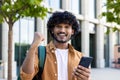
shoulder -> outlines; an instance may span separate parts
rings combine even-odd
[[[82,57],[83,55],[83,53],[75,49],[74,50],[75,54],[79,57]]]
[[[83,57],[83,53],[82,53],[74,48],[70,43],[69,45],[69,49],[70,53],[73,53],[71,54],[75,53],[73,54],[79,57],[80,59],[82,55]]]

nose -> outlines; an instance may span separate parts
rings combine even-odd
[[[61,27],[60,30],[61,32],[65,32],[65,28],[63,27]]]

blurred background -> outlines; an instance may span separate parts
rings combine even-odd
[[[102,12],[107,11],[107,9],[105,5],[109,0],[43,0],[44,3],[47,7],[52,8],[52,11],[47,13],[47,15],[44,19],[36,18],[32,17],[34,18],[27,17],[19,19],[17,22],[15,22],[13,29],[13,52],[12,57],[13,55],[12,62],[12,72],[13,76],[11,77],[16,80],[18,75],[19,75],[20,67],[26,55],[28,48],[29,50],[30,45],[32,42],[35,30],[36,31],[37,31],[43,34],[44,34],[46,40],[41,44],[44,45],[45,45],[52,39],[49,33],[48,33],[46,24],[48,19],[53,12],[56,11],[64,11],[66,10],[72,12],[77,18],[80,25],[80,31],[78,35],[72,40],[70,42],[77,50],[82,52],[85,56],[91,56],[94,58],[92,63],[91,66],[92,73],[91,76],[91,80],[114,80],[111,78],[110,79],[107,77],[111,77],[108,75],[111,73],[115,80],[117,80],[119,79],[117,75],[120,74],[119,70],[120,66],[120,34],[119,30],[112,31],[112,25],[114,24],[108,24],[106,20],[106,17],[100,17]],[[8,32],[8,26],[4,21],[1,25],[0,23],[0,79],[7,79],[7,74],[8,74],[7,70],[8,60]],[[109,33],[107,35],[107,33],[109,29]],[[101,75],[102,73],[104,76],[104,77]],[[114,75],[116,76],[114,77],[113,75]]]

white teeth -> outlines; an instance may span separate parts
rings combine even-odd
[[[60,34],[58,35],[64,36],[66,34]]]

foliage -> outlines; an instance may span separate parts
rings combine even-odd
[[[112,26],[114,27],[113,28],[113,31],[119,30],[120,31],[119,27],[118,27],[120,25],[120,7],[119,9],[120,5],[120,0],[107,0],[107,3],[105,4],[107,11],[102,13],[102,16],[106,17],[106,21],[110,23],[117,24],[116,25]],[[117,26],[115,26],[117,25],[119,25]]]
[[[43,5],[42,0],[0,0],[0,23],[4,22],[3,21],[7,22],[9,28],[7,29],[9,29],[8,32],[8,80],[12,80],[12,54],[14,53],[12,53],[13,33],[13,26],[16,21],[21,18],[26,17],[39,17],[43,19],[46,15],[48,11],[48,8],[47,8]]]
[[[46,12],[49,10],[43,6],[45,5],[42,4],[42,0],[0,0],[0,22],[4,21],[5,20],[7,22],[12,22],[13,23],[19,19],[25,17],[41,17],[43,20],[44,16],[46,16]]]

